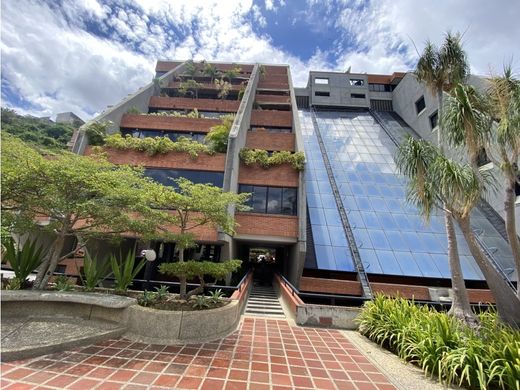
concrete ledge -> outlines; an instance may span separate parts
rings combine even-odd
[[[165,345],[171,345],[189,342],[205,342],[224,337],[236,330],[240,319],[241,306],[238,300],[232,300],[229,304],[221,308],[198,311],[169,311],[152,309],[140,306],[133,306],[128,309],[127,325],[128,329],[125,337],[142,342]]]
[[[355,321],[362,309],[355,307],[333,306],[326,306],[310,304],[298,305],[296,311],[296,323],[300,325],[319,326],[352,330],[358,329],[358,325]]]
[[[113,294],[74,292],[45,291],[27,290],[12,291],[6,290],[1,293],[1,300],[2,304],[9,302],[29,301],[42,302],[63,302],[93,305],[110,308],[119,309],[125,308],[136,304],[135,299],[123,296],[119,296]]]

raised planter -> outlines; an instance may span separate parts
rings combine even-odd
[[[233,300],[227,305],[219,308],[199,311],[174,311],[158,310],[140,306],[133,306],[128,310],[127,331],[125,336],[137,341],[155,344],[167,345],[191,342],[202,342],[209,341],[226,336],[235,330],[240,319],[241,307],[238,301]]]
[[[218,308],[199,311],[170,311],[153,309],[137,305],[136,299],[111,294],[95,293],[36,291],[27,290],[17,291],[2,291],[1,297],[2,309],[2,360],[7,361],[41,355],[80,345],[93,343],[103,339],[123,336],[137,341],[166,345],[180,344],[190,342],[205,342],[224,337],[236,330],[251,284],[251,274],[235,293],[227,305]]]

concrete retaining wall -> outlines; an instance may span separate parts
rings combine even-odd
[[[358,326],[355,320],[358,316],[361,310],[360,308],[339,306],[330,306],[307,304],[297,306],[296,321],[297,325],[321,326],[353,330],[357,329]]]

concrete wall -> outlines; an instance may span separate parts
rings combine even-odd
[[[393,105],[394,111],[398,113],[408,125],[414,129],[421,137],[437,145],[437,131],[432,131],[429,120],[429,116],[438,110],[438,106],[437,99],[428,92],[424,84],[418,82],[415,76],[411,73],[407,73],[403,79],[395,89],[393,93]],[[491,173],[496,179],[496,188],[488,191],[484,198],[503,218],[505,217],[504,206],[505,189],[503,176],[499,168],[493,167]],[[457,149],[451,149],[446,152],[450,158],[467,161],[465,151]],[[485,79],[472,75],[468,81],[478,89],[483,90],[485,87]],[[415,103],[422,95],[425,99],[426,107],[419,115],[416,111]],[[517,231],[520,231],[520,205],[517,205],[515,210]]]
[[[368,79],[366,74],[350,74],[334,72],[322,72],[310,71],[310,101],[311,105],[342,106],[366,108],[370,106],[368,86]],[[350,79],[360,79],[364,81],[364,86],[350,86]],[[314,83],[316,78],[328,78],[329,82],[327,85]],[[318,92],[330,92],[330,97],[318,96],[314,95]],[[356,98],[352,98],[350,94],[365,94],[365,99]]]
[[[257,63],[253,69],[250,78],[243,96],[231,130],[229,135],[224,174],[223,190],[236,193],[238,192],[238,181],[240,162],[239,153],[246,143],[247,133],[250,126],[252,108],[255,100],[256,90],[259,78],[259,67]],[[223,260],[236,258],[234,249],[235,247],[232,242],[232,238],[223,232],[219,232],[219,240],[224,242],[221,254]],[[231,207],[229,212],[233,217],[235,213],[234,207]]]
[[[306,188],[303,170],[299,172],[298,183],[298,234],[298,243],[291,248],[290,254],[291,268],[287,276],[289,280],[293,285],[298,286],[304,267],[306,252],[307,225]],[[296,101],[296,93],[292,83],[290,68],[288,68],[288,74],[292,111],[292,128],[295,135],[295,150],[298,152],[305,152],[304,143],[301,129]]]

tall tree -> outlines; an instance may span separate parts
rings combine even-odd
[[[431,41],[427,41],[425,48],[418,61],[415,72],[418,81],[423,82],[432,95],[437,98],[438,106],[438,114],[437,143],[442,153],[444,149],[444,144],[442,124],[443,98],[444,91],[449,91],[455,83],[466,79],[469,73],[469,67],[465,53],[462,47],[459,34],[453,34],[447,32],[441,47],[437,48]],[[444,211],[444,218],[447,237],[448,254],[452,278],[452,287],[454,291],[454,295],[458,295],[453,304],[453,313],[462,319],[469,318],[468,323],[472,321],[469,315],[471,312],[460,267],[457,241],[454,226],[453,215],[449,212],[447,207],[441,207]],[[418,177],[425,177],[423,173]]]
[[[178,92],[183,95],[191,94],[194,98],[198,99],[198,92],[202,86],[201,84],[196,81],[192,79],[181,82],[179,86]]]
[[[164,186],[159,193],[155,193],[154,204],[158,207],[173,209],[174,217],[173,225],[179,229],[173,238],[179,250],[179,262],[184,262],[184,253],[186,249],[195,245],[194,229],[206,225],[218,227],[223,231],[229,234],[234,234],[235,223],[234,219],[228,212],[229,207],[234,206],[238,210],[247,210],[245,204],[250,194],[238,194],[227,192],[223,192],[221,188],[208,184],[195,184],[185,178],[176,179],[177,190]],[[187,282],[186,277],[180,277],[180,299],[187,299]]]
[[[455,230],[450,206],[447,198],[438,203],[439,197],[433,196],[430,188],[432,184],[428,181],[432,179],[428,174],[428,170],[435,160],[436,156],[435,149],[429,144],[424,141],[417,141],[410,137],[400,145],[395,159],[398,171],[408,177],[408,201],[417,206],[425,219],[429,221],[432,211],[438,206],[443,206],[443,203],[447,204],[444,214],[449,216],[445,218],[448,243],[448,259],[450,268],[453,297],[452,305],[449,314],[473,326],[478,322],[471,308],[461,267]]]
[[[517,274],[520,275],[520,244],[516,228],[515,206],[516,194],[516,186],[520,185],[518,164],[520,153],[520,80],[514,76],[510,65],[506,66],[503,75],[490,78],[490,85],[488,89],[488,96],[490,104],[491,114],[497,123],[492,132],[490,155],[496,166],[500,168],[505,179],[505,195],[504,206],[507,237],[514,256]],[[520,299],[520,282],[517,286],[517,294]]]
[[[472,210],[478,202],[482,193],[489,182],[489,176],[485,173],[478,175],[471,166],[460,164],[447,158],[436,148],[425,141],[410,138],[401,145],[396,159],[399,170],[409,178],[408,190],[408,199],[419,207],[425,216],[429,215],[434,207],[443,208],[453,217],[458,224],[468,244],[470,251],[484,276],[495,299],[498,313],[503,322],[515,328],[520,328],[520,300],[509,286],[507,282],[488,260],[478,244],[470,225],[470,218]],[[453,315],[468,319],[467,299],[460,293],[464,287],[464,282],[460,268],[460,262],[456,265],[453,261],[454,257],[450,257],[450,265],[452,272],[453,285],[458,291],[458,300],[457,307],[451,311]]]
[[[77,236],[84,242],[93,237],[119,237],[123,233],[133,233],[145,238],[168,236],[158,228],[173,219],[166,211],[151,208],[151,196],[163,187],[144,177],[141,169],[124,166],[115,166],[99,156],[94,158],[67,153],[57,154],[49,158],[43,156],[14,137],[2,135],[2,165],[1,190],[2,222],[13,233],[44,230],[53,233],[54,237],[49,249],[49,254],[40,267],[33,287],[37,289],[43,289],[60,261],[68,255],[62,255],[66,237]],[[37,221],[41,217],[48,218],[49,223],[44,226],[38,226]]]
[[[443,125],[442,121],[443,99],[443,92],[451,90],[457,83],[462,82],[469,76],[469,66],[465,52],[462,47],[460,34],[448,32],[444,37],[444,41],[441,47],[437,48],[431,41],[427,41],[425,48],[419,59],[415,70],[415,74],[418,80],[424,83],[433,96],[436,96],[438,103],[438,147],[444,152]]]
[[[186,61],[183,72],[183,74],[187,75],[192,81],[194,78],[197,74],[199,70],[198,71],[198,66],[195,64],[193,60],[190,60]]]

